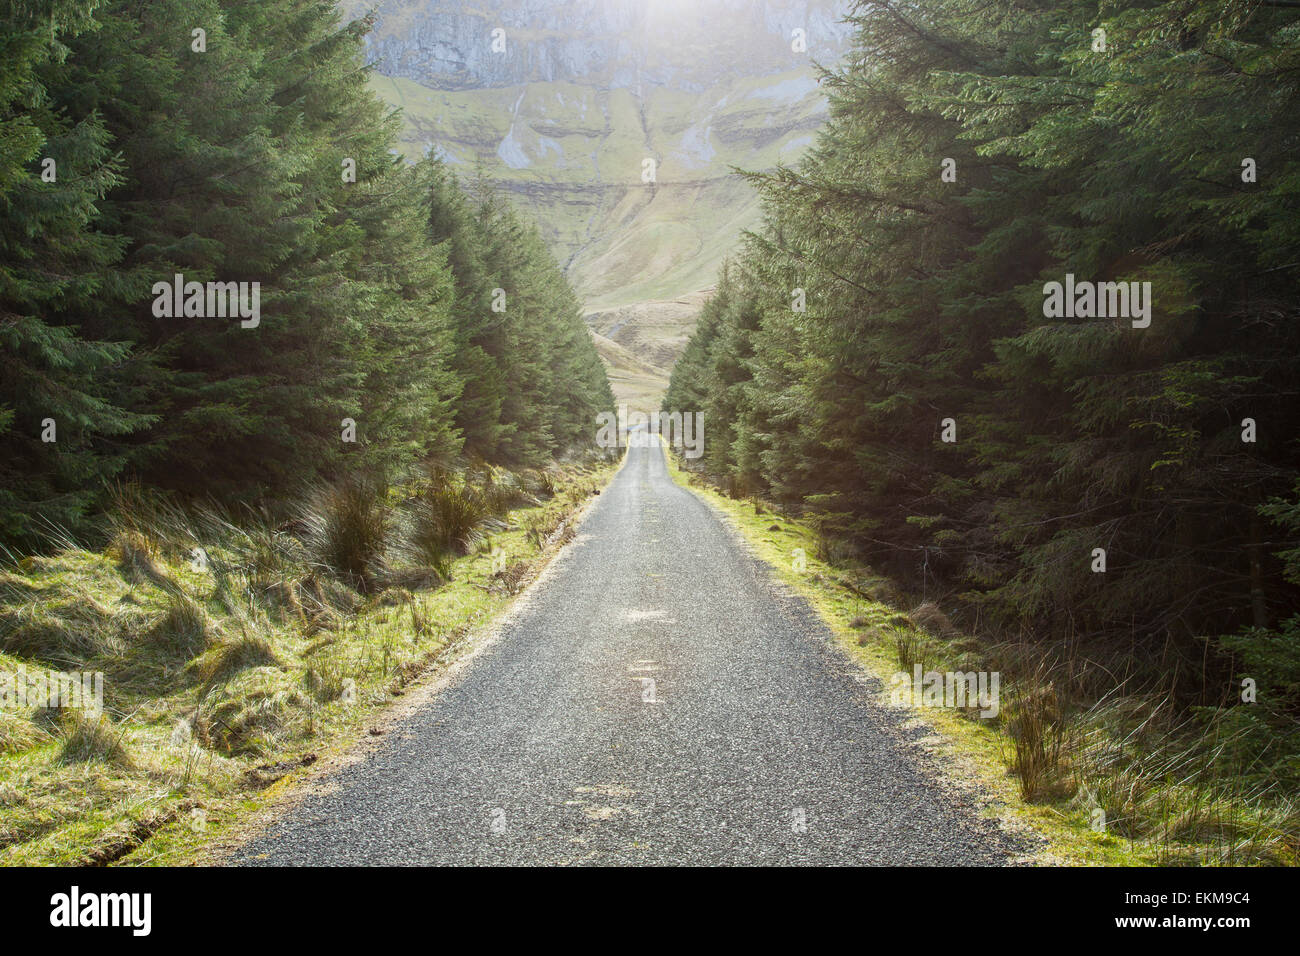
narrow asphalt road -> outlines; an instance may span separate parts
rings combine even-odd
[[[1000,864],[1025,850],[923,772],[891,713],[877,704],[810,608],[771,585],[770,572],[743,549],[710,507],[669,478],[661,448],[632,448],[622,470],[590,511],[577,539],[562,553],[494,643],[469,662],[461,677],[390,730],[373,753],[340,769],[234,856],[243,864]]]

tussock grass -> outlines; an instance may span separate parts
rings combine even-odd
[[[36,715],[25,709],[21,710],[14,708],[0,708],[0,756],[21,753],[37,746],[51,739],[51,734],[37,723]]]
[[[923,670],[927,670],[928,651],[928,643],[924,635],[911,628],[890,623],[890,628],[893,634],[894,648],[900,665],[904,670],[909,671],[919,664]]]
[[[944,752],[978,762],[986,784],[1018,802],[1012,811],[1050,837],[1053,852],[1084,862],[1178,865],[1295,865],[1300,862],[1300,800],[1287,784],[1271,776],[1260,756],[1262,739],[1279,753],[1300,752],[1295,740],[1283,740],[1248,707],[1219,706],[1177,711],[1168,682],[1174,680],[1119,639],[1085,659],[1075,645],[1043,646],[1029,639],[996,642],[955,624],[935,601],[920,602],[833,543],[834,516],[811,522],[788,514],[775,526],[769,514],[755,514],[750,501],[729,499],[702,477],[673,464],[669,464],[680,482],[692,484],[724,510],[785,579],[801,590],[843,636],[854,657],[886,681],[895,670],[997,671],[1001,678],[1001,706],[997,718],[980,719],[976,710],[916,709],[915,714],[942,732]],[[789,555],[794,546],[808,551],[807,574],[791,573]]]
[[[64,763],[93,761],[112,763],[127,767],[130,763],[123,741],[123,729],[114,726],[106,715],[89,715],[74,710],[63,719],[59,759]]]
[[[1022,797],[1028,800],[1060,795],[1061,772],[1069,740],[1069,731],[1063,718],[1061,702],[1045,668],[1041,668],[1011,683],[1007,690],[1007,708],[1003,715],[1004,727],[1014,755],[1012,767],[1019,780]]]
[[[483,537],[483,524],[495,514],[490,497],[464,479],[440,475],[432,479],[416,498],[413,509],[413,524],[410,540],[416,552],[428,565],[444,576],[451,560],[468,553]]]
[[[524,479],[533,494],[542,499],[549,499],[554,497],[558,490],[560,483],[556,474],[548,470],[533,471],[525,474]]]
[[[117,535],[106,552],[117,561],[120,567],[134,579],[159,583],[168,580],[157,563],[158,549],[157,543],[149,538],[145,533],[135,530],[124,530]]]
[[[481,486],[483,500],[493,515],[502,515],[515,508],[535,506],[541,503],[540,498],[526,488],[527,477],[514,474],[507,470],[487,465],[482,473]],[[554,497],[554,486],[553,482],[549,485],[550,491],[545,497]],[[533,486],[540,488],[543,484],[535,477],[532,481]],[[539,472],[540,476],[546,472]]]
[[[148,638],[157,645],[159,653],[178,660],[188,661],[205,651],[217,637],[216,630],[207,613],[195,599],[183,593],[177,593],[170,597],[166,611],[148,633]]]
[[[352,586],[365,593],[373,591],[383,571],[391,518],[388,490],[384,483],[371,479],[353,479],[317,491],[310,509],[304,513],[303,519],[308,528],[308,550],[315,563],[330,570]]]
[[[910,612],[908,616],[915,626],[931,634],[947,639],[953,639],[959,635],[947,615],[932,601],[927,601],[918,606]]]
[[[220,644],[194,660],[193,666],[201,681],[207,686],[228,681],[240,672],[250,668],[279,666],[280,662],[270,641],[263,637],[246,635]]]
[[[341,660],[328,658],[319,665],[308,668],[304,676],[304,684],[308,691],[320,702],[327,703],[340,699],[348,688],[346,668]]]
[[[304,735],[311,718],[311,700],[295,686],[291,677],[280,668],[268,665],[251,665],[228,673],[219,693],[209,692],[196,714],[194,733],[201,746],[231,756],[264,756],[275,752],[285,740]]]
[[[119,487],[99,552],[68,541],[60,552],[43,556],[11,557],[0,568],[0,671],[48,669],[103,672],[104,714],[48,709],[0,709],[0,863],[40,864],[191,859],[206,837],[184,825],[188,807],[204,807],[210,820],[233,818],[254,796],[323,750],[361,735],[374,712],[427,670],[453,657],[470,628],[503,608],[510,594],[542,561],[524,526],[559,527],[612,470],[603,459],[593,458],[550,471],[515,475],[479,462],[434,475],[473,508],[438,526],[441,572],[431,569],[413,538],[420,530],[419,505],[434,484],[427,475],[394,488],[370,479],[312,491],[288,522],[261,513],[190,509],[129,484]],[[143,806],[149,819],[170,820],[124,846],[120,833],[138,830]],[[493,573],[493,548],[509,555],[505,575]]]

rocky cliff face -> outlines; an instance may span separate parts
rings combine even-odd
[[[415,157],[431,150],[467,174],[479,168],[533,215],[593,313],[688,295],[710,285],[741,230],[757,223],[757,206],[751,192],[730,168],[762,169],[798,159],[825,116],[813,63],[833,65],[844,51],[849,29],[840,22],[849,0],[378,0],[375,29],[369,40],[379,93],[405,111],[407,156]],[[648,338],[634,319],[646,310],[633,310],[633,320],[614,324],[610,339],[636,352]],[[656,367],[669,367],[675,356],[651,342],[651,353],[637,355]],[[676,347],[690,329],[652,321]],[[348,15],[362,15],[376,0],[342,3]],[[653,162],[654,180],[646,182],[648,162]]]
[[[700,94],[729,76],[758,76],[796,67],[808,57],[828,59],[840,54],[845,34],[836,4],[814,0],[476,0],[392,0],[380,3],[372,49],[385,75],[405,78],[433,89],[462,90],[559,82],[641,91],[645,86],[662,86]],[[807,53],[791,50],[792,32],[804,30]],[[365,12],[368,2],[344,3],[350,13]],[[493,43],[495,29],[503,30],[505,43]]]

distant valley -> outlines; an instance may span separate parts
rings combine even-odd
[[[405,116],[403,151],[413,160],[432,150],[466,180],[482,174],[533,217],[586,305],[588,322],[620,402],[654,408],[721,263],[733,251],[741,231],[757,224],[759,211],[751,190],[731,168],[764,169],[799,158],[826,116],[813,62],[831,65],[841,56],[847,32],[840,20],[842,3],[723,0],[636,2],[629,0],[482,0],[473,4],[443,0],[390,0],[379,3],[369,47],[377,67],[373,87]],[[369,4],[344,2],[345,13],[362,16]],[[806,53],[791,49],[796,30],[804,30]],[[654,160],[654,182],[642,182],[646,159]]]

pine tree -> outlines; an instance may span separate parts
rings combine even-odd
[[[271,506],[293,502],[305,484],[366,473],[394,479],[430,462],[448,463],[462,452],[506,464],[535,465],[595,438],[595,412],[612,404],[609,386],[569,285],[533,228],[487,189],[471,199],[434,158],[409,166],[394,155],[402,120],[369,90],[363,40],[373,21],[342,22],[334,5],[313,0],[160,0],[151,4],[26,5],[27,14],[8,13],[0,49],[0,199],[6,214],[0,228],[0,422],[11,450],[0,467],[0,538],[26,548],[54,524],[71,524],[96,505],[106,477],[124,473],[188,496]],[[180,274],[184,282],[256,285],[260,316],[174,313],[159,297]],[[58,179],[41,179],[46,157],[57,161]],[[507,310],[492,308],[500,288]]]
[[[959,596],[987,628],[1185,656],[1183,692],[1194,700],[1226,657],[1205,654],[1205,643],[1241,654],[1242,639],[1214,635],[1274,626],[1298,599],[1276,553],[1296,544],[1285,506],[1297,472],[1296,356],[1294,136],[1295,90],[1285,79],[1298,54],[1294,8],[1241,2],[1127,3],[867,0],[856,7],[854,51],[842,69],[826,76],[831,119],[799,167],[752,175],[766,214],[734,268],[745,291],[711,301],[674,377],[668,399],[705,405],[715,414],[706,464],[718,477],[814,510],[849,535],[864,557],[924,592]],[[1045,315],[1044,287],[1069,273],[1082,280],[1150,282],[1154,306],[1146,329],[1121,319]],[[1107,551],[1106,573],[1091,570],[1096,548]],[[807,308],[791,306],[797,288]]]
[[[0,435],[6,451],[0,459],[0,540],[29,547],[56,527],[76,531],[104,480],[118,472],[125,462],[115,438],[147,424],[148,418],[121,407],[109,374],[130,357],[129,343],[86,338],[84,328],[98,298],[114,289],[113,267],[120,261],[123,243],[114,235],[97,230],[101,197],[119,181],[120,171],[102,121],[93,111],[60,109],[66,44],[90,25],[87,12],[68,5],[48,3],[9,7],[0,16]]]

